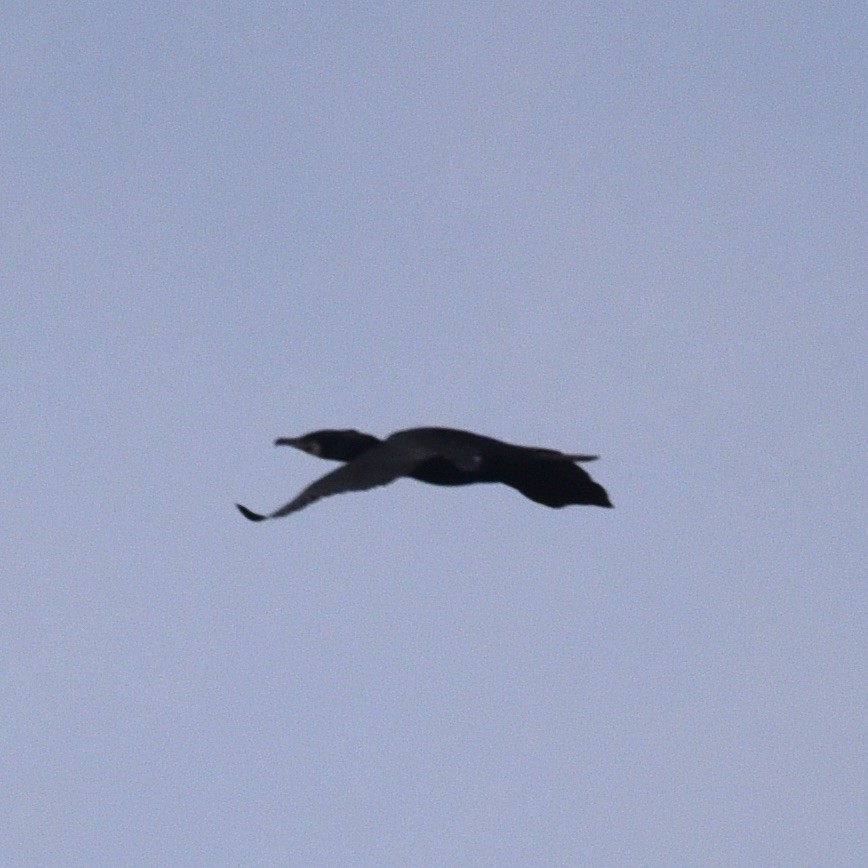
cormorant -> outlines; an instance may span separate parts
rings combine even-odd
[[[556,450],[515,445],[466,431],[439,427],[424,427],[395,432],[384,440],[352,429],[315,431],[298,438],[277,438],[274,445],[289,445],[315,456],[345,463],[307,487],[291,501],[270,514],[259,514],[237,503],[241,513],[251,521],[282,517],[303,508],[324,497],[345,492],[365,490],[388,484],[401,477],[408,477],[432,484],[450,486],[486,482],[500,482],[514,488],[533,501],[556,509],[573,503],[612,507],[607,492],[575,463],[596,460],[596,455],[565,454]]]

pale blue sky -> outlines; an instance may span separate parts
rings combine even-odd
[[[17,865],[865,865],[866,859],[865,331],[865,9],[863,3],[383,3],[6,4],[0,18],[3,123],[0,136],[2,442],[0,862]],[[283,521],[251,526],[231,504],[273,509],[329,467],[270,441],[321,427],[356,427],[379,435],[420,424],[451,425],[521,442],[601,454],[593,469],[617,508],[546,510],[499,486],[444,490],[404,480],[377,492],[329,499]]]

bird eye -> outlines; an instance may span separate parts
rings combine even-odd
[[[311,455],[319,457],[321,451],[321,447],[319,443],[315,441],[310,441],[306,443],[307,450]]]

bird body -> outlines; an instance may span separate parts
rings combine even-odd
[[[385,485],[401,477],[409,477],[431,484],[446,486],[500,482],[512,487],[537,503],[556,508],[572,504],[583,504],[612,507],[608,494],[576,463],[596,460],[596,455],[566,454],[550,449],[520,446],[462,430],[438,427],[425,427],[397,431],[384,440],[352,429],[315,431],[297,438],[277,438],[275,445],[289,445],[318,457],[344,462],[341,466],[310,485],[295,498],[271,514],[263,515],[236,504],[242,515],[253,521],[281,517],[296,511],[326,496]]]

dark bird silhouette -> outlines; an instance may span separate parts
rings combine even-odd
[[[281,517],[301,509],[322,498],[344,492],[365,490],[386,485],[401,477],[408,477],[435,485],[452,486],[486,482],[499,482],[512,487],[534,502],[557,509],[572,503],[612,507],[607,491],[576,463],[596,460],[597,455],[565,454],[556,450],[514,445],[473,433],[449,428],[427,427],[398,431],[384,440],[352,429],[316,431],[297,438],[277,438],[274,445],[289,445],[315,456],[345,463],[307,487],[291,501],[270,514],[259,514],[240,504],[235,505],[245,517],[252,521]]]

